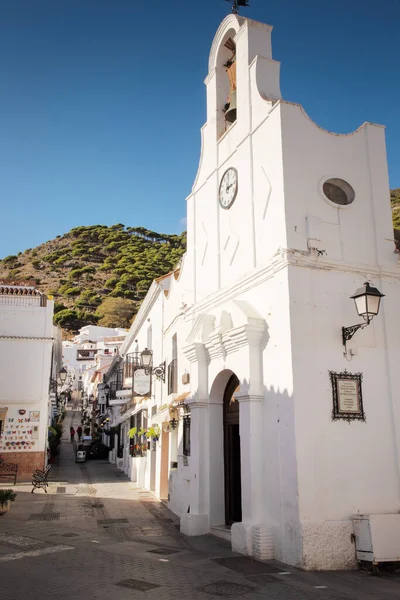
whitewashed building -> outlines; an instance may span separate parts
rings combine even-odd
[[[208,120],[202,129],[202,148],[197,176],[187,202],[188,244],[180,269],[153,283],[121,350],[126,372],[113,401],[113,424],[119,431],[115,460],[138,484],[154,491],[181,517],[181,531],[189,536],[212,532],[231,538],[233,550],[261,558],[274,558],[308,569],[339,569],[355,567],[355,549],[352,540],[352,515],[359,513],[394,513],[400,520],[400,402],[396,387],[396,369],[400,356],[400,325],[397,313],[400,297],[400,269],[393,238],[384,132],[383,126],[364,123],[354,132],[342,136],[323,130],[309,118],[301,106],[281,99],[279,80],[280,63],[271,57],[271,26],[230,14],[221,24],[212,43],[206,80]],[[367,281],[384,295],[379,313],[372,321],[358,316],[351,295]],[[152,375],[152,385],[135,390],[135,373],[144,347],[153,350],[153,367],[165,363],[165,382]],[[160,424],[160,440],[147,443],[147,451],[133,457],[129,429]],[[364,324],[343,346],[342,326]],[[143,436],[135,435],[134,445],[143,446]]]
[[[113,356],[117,354],[118,350],[127,334],[127,330],[120,328],[111,328],[91,325],[87,325],[79,330],[79,333],[71,340],[66,340],[62,342],[63,350],[63,363],[74,382],[74,388],[81,390],[86,392],[84,381],[84,375],[86,370],[90,369],[96,365],[96,358],[98,354],[102,355]]]
[[[61,340],[52,323],[54,302],[30,285],[9,285],[3,282],[0,286],[0,373],[1,377],[0,394],[0,454],[6,463],[18,463],[18,480],[29,480],[36,469],[45,469],[47,458],[48,429],[52,414],[50,391],[51,376],[56,378],[57,372],[51,374],[52,362],[54,369],[59,368],[59,359],[52,360],[52,353],[59,357],[62,349],[56,344],[61,344]]]

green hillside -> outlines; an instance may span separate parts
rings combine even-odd
[[[8,256],[0,261],[0,279],[34,282],[37,288],[55,297],[55,321],[68,331],[75,331],[86,324],[99,324],[113,326],[128,326],[139,307],[153,279],[171,271],[178,263],[186,248],[186,233],[179,235],[160,234],[141,227],[128,227],[118,224],[110,227],[99,225],[77,227],[64,235],[14,256]],[[116,313],[110,318],[110,310]]]
[[[395,229],[400,230],[400,188],[396,188],[398,189],[391,190],[390,195],[391,203],[393,218],[393,224]]]
[[[0,279],[17,282],[29,281],[42,291],[55,297],[55,322],[63,327],[66,331],[73,332],[86,324],[128,327],[137,311],[153,279],[165,274],[175,268],[186,249],[186,233],[179,235],[160,234],[141,227],[126,227],[122,223],[108,227],[103,225],[82,226],[37,247],[0,260]],[[400,188],[391,191],[390,197],[393,215],[394,235],[400,252]]]

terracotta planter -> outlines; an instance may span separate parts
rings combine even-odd
[[[4,504],[0,504],[0,516],[1,516],[5,514],[9,511],[11,505],[11,501],[8,501]]]

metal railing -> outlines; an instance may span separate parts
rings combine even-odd
[[[133,353],[127,354],[126,359],[124,363],[124,370],[123,374],[125,379],[133,377],[134,370],[139,367],[140,367],[141,363],[140,354],[138,351]]]

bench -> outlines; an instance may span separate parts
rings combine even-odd
[[[47,480],[49,472],[51,468],[51,465],[48,465],[44,471],[38,470],[35,471],[32,477],[33,477],[32,482],[33,487],[31,491],[32,494],[37,487],[39,489],[42,488],[44,489],[45,493],[47,493],[48,482]]]
[[[18,464],[14,463],[7,463],[4,462],[0,463],[0,481],[5,480],[14,480],[14,487],[16,484],[16,482],[18,470]]]

